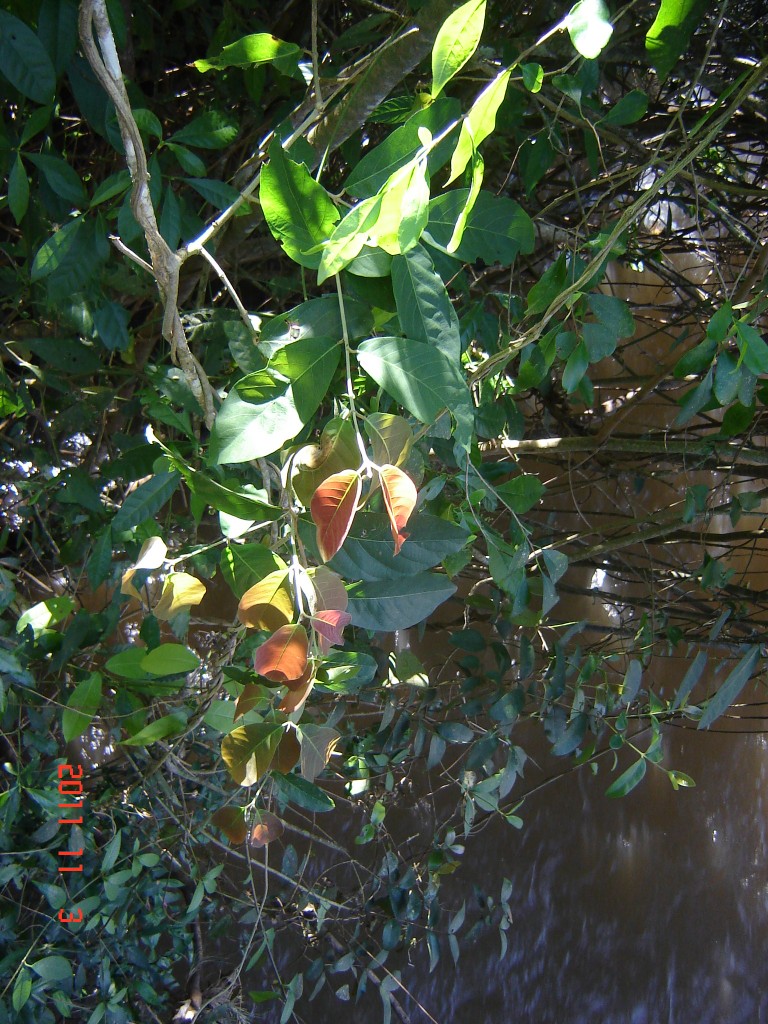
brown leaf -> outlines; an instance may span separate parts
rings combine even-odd
[[[257,673],[274,682],[288,684],[301,680],[308,668],[308,638],[304,627],[297,624],[281,626],[271,637],[257,648],[254,655],[254,667]]]
[[[345,611],[331,609],[318,612],[311,618],[311,624],[317,636],[319,648],[323,654],[327,654],[331,646],[343,644],[343,630],[351,621],[351,615]]]
[[[255,707],[262,700],[262,693],[261,689],[258,685],[251,683],[247,683],[244,688],[237,701],[236,705],[234,718],[236,719],[244,715]]]
[[[248,831],[245,820],[243,807],[222,807],[212,815],[212,822],[224,832],[230,842],[235,845],[243,843],[246,838]]]
[[[316,490],[311,500],[310,507],[311,516],[317,527],[317,544],[323,561],[328,561],[338,552],[347,536],[356,512],[362,486],[359,475],[354,471],[348,470],[328,477]]]
[[[269,723],[260,723],[236,728],[224,737],[221,748],[222,758],[234,781],[243,786],[253,785],[268,771],[283,733],[282,726]]]
[[[301,747],[301,774],[308,782],[313,782],[327,764],[340,739],[340,735],[333,727],[308,725],[300,727]]]
[[[238,606],[238,618],[245,625],[256,629],[276,630],[292,621],[294,614],[293,600],[288,583],[288,569],[280,569],[270,573],[259,582],[247,590],[243,595]]]
[[[260,848],[280,837],[284,831],[284,827],[282,821],[269,811],[257,811],[258,819],[252,827],[250,831],[249,840],[249,845]]]
[[[392,465],[385,465],[380,467],[379,474],[386,508],[395,545],[395,556],[399,552],[408,535],[402,532],[415,506],[417,499],[416,487],[411,480],[403,471]]]
[[[286,728],[282,737],[273,760],[272,766],[276,771],[286,774],[290,772],[298,762],[300,757],[300,744],[295,729]],[[296,693],[289,693],[287,697],[294,697]]]

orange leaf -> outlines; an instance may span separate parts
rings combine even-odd
[[[417,498],[416,488],[412,481],[403,471],[392,465],[385,465],[380,468],[380,479],[386,508],[395,545],[395,555],[398,554],[403,544],[409,535],[402,532],[415,506]]]
[[[284,827],[282,821],[269,811],[258,811],[258,819],[251,829],[249,840],[250,845],[259,848],[280,837],[284,831]]]
[[[262,689],[258,685],[251,683],[247,683],[239,697],[236,704],[234,720],[244,715],[254,708],[262,700]]]
[[[257,673],[274,682],[285,684],[300,680],[306,671],[308,662],[308,638],[305,629],[299,624],[281,626],[271,637],[257,648],[254,655],[254,667]]]
[[[294,613],[293,601],[288,584],[288,569],[280,569],[272,572],[245,592],[239,602],[237,615],[240,621],[247,626],[259,629],[275,630],[292,621]]]
[[[323,561],[329,561],[342,546],[352,524],[361,492],[362,485],[359,475],[354,471],[348,470],[330,476],[317,488],[312,497],[310,507],[311,516],[317,527],[317,544]]]
[[[212,822],[222,830],[232,844],[239,844],[245,841],[247,834],[247,827],[245,822],[244,811],[242,807],[222,807],[212,815]]]
[[[311,675],[300,687],[291,689],[285,696],[279,706],[279,710],[286,714],[290,714],[302,708],[314,686],[314,679]]]
[[[311,623],[317,635],[319,648],[323,654],[327,654],[332,645],[338,645],[343,643],[343,630],[351,621],[351,615],[345,611],[332,609],[318,611],[312,616]]]
[[[300,744],[295,729],[290,728],[285,730],[272,763],[272,767],[280,773],[287,774],[293,769],[300,759]],[[295,693],[288,693],[286,700],[295,697]]]

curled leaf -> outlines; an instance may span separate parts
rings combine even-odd
[[[386,508],[395,545],[395,555],[399,552],[408,535],[403,530],[415,506],[417,498],[416,488],[412,481],[403,471],[392,465],[385,465],[380,468],[380,479]]]
[[[123,573],[121,584],[121,594],[127,595],[141,601],[141,595],[132,583],[135,573],[140,570],[150,570],[159,568],[164,562],[167,551],[167,546],[159,536],[154,536],[147,539],[142,546],[137,561]]]
[[[358,473],[351,469],[332,475],[322,482],[313,494],[310,505],[311,516],[317,528],[317,545],[323,561],[329,561],[342,546],[352,524],[361,492],[362,485]]]
[[[271,681],[291,686],[300,683],[308,667],[308,638],[304,627],[297,624],[281,626],[271,637],[257,648],[254,655],[254,668],[261,675]]]
[[[351,621],[351,616],[348,612],[332,609],[321,611],[317,611],[311,619],[311,623],[316,633],[319,647],[323,654],[327,654],[331,646],[343,644],[343,630]]]
[[[240,622],[247,626],[258,629],[276,630],[292,621],[294,614],[293,600],[288,584],[288,569],[280,569],[272,572],[246,591],[239,602],[237,614]]]

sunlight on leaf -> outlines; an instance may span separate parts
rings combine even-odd
[[[310,504],[310,512],[317,529],[317,544],[323,561],[329,561],[342,546],[350,528],[356,512],[362,486],[359,475],[354,471],[349,470],[329,476],[316,490]]]

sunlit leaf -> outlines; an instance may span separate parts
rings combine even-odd
[[[201,581],[189,574],[182,572],[169,574],[165,579],[160,600],[153,610],[155,617],[163,622],[169,620],[181,611],[197,605],[201,602],[206,592],[205,586]]]
[[[310,675],[310,677],[301,683],[298,687],[291,689],[284,697],[279,706],[279,710],[287,714],[291,714],[301,709],[306,701],[315,684],[314,676]],[[296,760],[292,763],[295,764]]]
[[[309,570],[308,574],[315,591],[315,611],[333,610],[343,611],[347,608],[348,597],[345,585],[341,577],[323,564]]]
[[[158,676],[182,674],[186,674],[197,669],[200,664],[200,659],[188,648],[180,644],[164,643],[143,655],[141,666],[145,671]]]
[[[158,718],[131,736],[121,741],[121,745],[134,746],[147,746],[162,739],[165,739],[178,734],[183,731],[187,724],[187,718],[185,714],[176,712]]]
[[[237,728],[224,737],[221,748],[222,758],[230,774],[235,782],[243,786],[250,786],[256,783],[270,768],[283,732],[282,726],[268,723],[260,723]]]
[[[580,0],[570,11],[566,19],[566,26],[573,44],[577,51],[586,59],[594,59],[600,54],[609,41],[613,31],[609,10],[604,0]]]
[[[363,420],[364,429],[371,443],[373,454],[373,461],[378,465],[398,465],[407,457],[413,442],[413,432],[408,422],[403,417],[386,413],[372,413]]]
[[[257,648],[254,655],[254,667],[257,673],[274,682],[289,685],[294,684],[301,679],[308,667],[308,638],[304,627],[298,624],[290,624],[282,626],[266,641]]]
[[[64,739],[67,743],[81,735],[87,729],[100,705],[102,697],[102,678],[99,673],[93,672],[76,686],[67,703],[67,707],[62,711],[62,731]]]
[[[264,699],[262,686],[254,683],[246,683],[246,684],[236,703],[233,721],[243,716],[260,704]]]
[[[707,9],[706,0],[661,0],[657,15],[646,35],[645,45],[647,54],[659,77],[663,82],[671,69],[688,46],[693,33],[700,23]]]
[[[310,506],[311,516],[317,528],[317,544],[322,558],[325,562],[332,558],[341,547],[348,533],[356,512],[362,486],[359,474],[351,470],[332,475],[324,480],[313,494]]]
[[[254,543],[245,544],[228,544],[222,555],[220,565],[222,575],[236,597],[240,598],[247,590],[266,577],[269,573],[280,569],[287,570],[286,564],[265,545]]]
[[[318,444],[302,447],[294,458],[292,482],[296,495],[305,507],[309,507],[312,496],[319,485],[330,476],[345,470],[358,468],[360,464],[360,452],[357,445],[354,429],[350,421],[335,417],[324,427]]]
[[[506,69],[494,78],[479,95],[475,101],[462,125],[459,139],[451,161],[450,173],[446,185],[455,180],[463,171],[475,151],[488,136],[494,131],[497,112],[505,96],[512,69]]]
[[[212,70],[221,70],[231,67],[239,67],[248,68],[270,63],[283,73],[288,74],[298,73],[298,63],[301,56],[301,49],[294,43],[285,42],[268,33],[253,33],[225,46],[215,57],[200,59],[194,62],[195,69],[203,73]]]
[[[451,79],[465,66],[476,50],[483,30],[486,6],[485,0],[469,0],[445,20],[437,35],[432,52],[432,82],[431,95],[435,99]]]
[[[624,771],[607,789],[605,795],[611,798],[619,798],[625,796],[635,788],[642,780],[646,773],[647,762],[645,758],[641,758]]]
[[[314,337],[294,342],[279,350],[270,360],[270,367],[276,370],[292,382],[296,409],[303,422],[307,423],[325,397],[341,358],[342,346],[340,339],[329,339]]]
[[[301,774],[308,782],[313,782],[326,766],[341,737],[339,733],[333,728],[308,724],[300,727],[299,732],[301,744]]]
[[[385,505],[389,519],[395,547],[395,554],[398,554],[409,534],[403,532],[417,501],[417,491],[412,481],[403,471],[392,465],[380,466],[379,474]]]
[[[288,568],[270,572],[266,577],[246,591],[239,602],[237,614],[240,622],[252,628],[274,631],[291,622],[294,617],[294,606],[293,597],[288,584]]]

